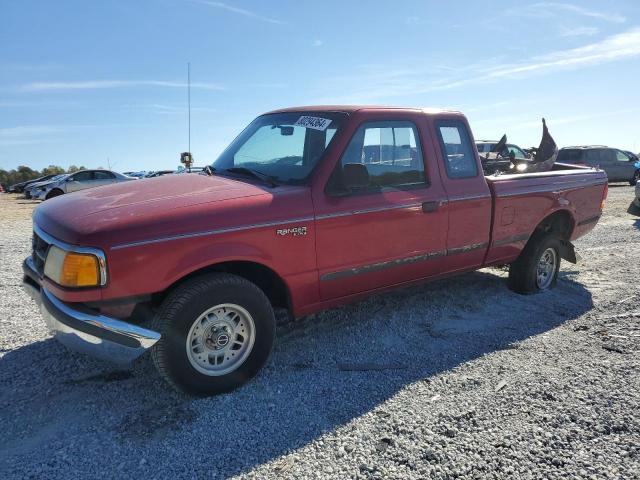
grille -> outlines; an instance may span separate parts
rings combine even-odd
[[[40,276],[43,276],[44,272],[44,265],[46,258],[47,252],[50,244],[45,241],[45,240],[38,236],[34,230],[33,234],[32,247],[32,256],[33,264]]]

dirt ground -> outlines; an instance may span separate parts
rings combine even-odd
[[[21,290],[21,261],[30,254],[31,214],[37,203],[2,193],[0,201],[0,478],[223,478],[234,477],[259,478],[640,478],[640,217],[630,209],[634,188],[612,184],[604,214],[594,231],[575,243],[582,260],[578,265],[563,264],[557,289],[539,295],[519,296],[505,288],[505,270],[490,269],[374,297],[369,300],[280,326],[273,358],[257,379],[234,393],[206,399],[194,399],[170,392],[144,356],[132,369],[123,369],[69,352],[51,339],[34,304]]]

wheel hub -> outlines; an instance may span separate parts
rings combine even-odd
[[[537,267],[536,276],[536,282],[539,289],[543,290],[549,287],[553,281],[555,275],[557,259],[556,251],[552,248],[548,248],[542,253]]]
[[[192,325],[188,334],[186,341],[187,356],[192,366],[202,373],[211,376],[217,376],[227,374],[239,367],[246,359],[252,350],[255,339],[255,325],[252,317],[244,308],[234,304],[222,304],[214,307],[202,313]]]

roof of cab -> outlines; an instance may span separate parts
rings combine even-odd
[[[380,111],[399,110],[417,112],[421,112],[428,115],[447,114],[463,115],[460,111],[438,108],[424,108],[392,106],[360,105],[313,105],[309,106],[289,107],[268,112],[266,114],[300,112],[336,112],[353,113],[359,111]]]

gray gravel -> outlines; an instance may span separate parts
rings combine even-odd
[[[503,270],[491,269],[396,292],[279,327],[277,345],[270,364],[253,382],[237,392],[209,399],[193,399],[170,392],[145,358],[128,371],[68,352],[49,337],[35,307],[21,291],[20,261],[29,253],[31,203],[0,195],[0,460],[0,478],[137,478],[152,477],[209,478],[237,477],[328,478],[640,478],[640,309],[639,276],[640,218],[626,211],[634,192],[629,186],[612,187],[605,214],[595,231],[577,243],[584,262],[576,266],[564,263],[557,289],[546,294],[524,297],[507,290]]]

